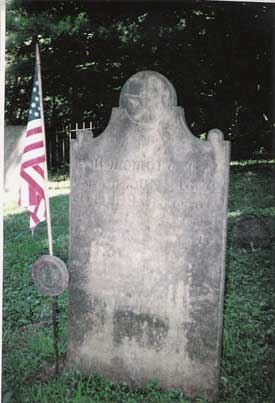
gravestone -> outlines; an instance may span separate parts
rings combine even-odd
[[[80,131],[71,144],[71,167],[69,320],[67,362],[68,367],[79,367],[85,372],[95,371],[115,380],[128,382],[137,386],[144,386],[151,378],[157,378],[163,388],[180,388],[189,396],[203,395],[214,400],[218,389],[222,332],[227,200],[229,163],[229,143],[223,140],[223,134],[217,129],[210,131],[207,142],[195,138],[186,125],[183,108],[177,106],[176,92],[170,82],[158,72],[144,71],[134,75],[124,85],[120,95],[119,108],[113,108],[109,124],[103,133],[95,139],[86,131]]]
[[[20,184],[20,172],[21,162],[24,145],[24,139],[26,127],[24,126],[5,126],[4,131],[4,191],[14,194],[18,199],[19,188]]]

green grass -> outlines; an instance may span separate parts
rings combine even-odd
[[[124,384],[116,384],[96,374],[92,374],[87,379],[78,372],[65,373],[57,378],[49,376],[54,361],[51,320],[51,299],[40,294],[33,284],[31,277],[31,265],[40,255],[48,253],[47,244],[47,233],[45,223],[40,224],[33,238],[28,228],[29,215],[19,209],[14,202],[10,201],[5,204],[4,243],[3,374],[4,403],[70,403],[107,402],[111,403],[164,402],[192,402],[179,391],[164,391],[159,388],[157,382],[152,380],[143,390],[135,390]],[[229,199],[229,224],[226,269],[226,283],[224,313],[224,331],[219,403],[272,403],[272,375],[273,371],[272,352],[273,336],[275,332],[274,319],[274,278],[271,249],[238,249],[231,239],[231,228],[236,218],[244,213],[252,213],[261,216],[275,216],[274,202],[271,190],[272,177],[270,168],[266,167],[259,171],[252,166],[242,169],[238,166],[231,168]],[[69,183],[62,178],[51,177],[53,186],[51,202],[54,243],[54,253],[67,263],[68,257],[68,208],[69,200],[68,191]],[[61,357],[65,356],[68,295],[66,291],[59,299],[60,313],[60,340],[59,345]],[[201,399],[195,399],[195,403],[206,403]]]

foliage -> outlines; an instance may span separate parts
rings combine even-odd
[[[40,224],[32,240],[28,226],[29,214],[20,210],[15,204],[6,203],[5,210],[4,281],[4,302],[3,359],[4,391],[7,403],[11,398],[13,403],[81,403],[107,402],[112,403],[172,402],[191,403],[181,392],[173,390],[165,392],[159,388],[156,380],[150,381],[144,390],[133,389],[125,384],[116,384],[95,373],[86,378],[80,372],[65,372],[57,378],[51,377],[51,368],[54,360],[52,340],[51,315],[51,299],[40,294],[32,282],[30,269],[33,262],[41,255],[47,253],[47,237],[45,223]],[[229,229],[226,268],[226,282],[224,316],[224,332],[222,361],[221,392],[217,403],[272,403],[272,336],[275,330],[274,323],[274,276],[272,262],[272,251],[267,249],[238,249],[232,242],[230,227]],[[270,196],[272,180],[271,169],[267,167],[260,170],[248,164],[231,167],[229,206],[229,227],[239,215],[252,211],[259,216],[275,216],[275,209]],[[57,182],[62,177],[52,178],[57,180],[51,183],[51,204],[53,217],[54,253],[67,263],[68,249],[68,195],[63,194],[68,191],[68,182]],[[68,295],[66,291],[59,299],[60,313],[60,352],[63,359],[66,349],[66,331]],[[195,403],[207,403],[202,399],[196,399]]]
[[[272,119],[272,6],[267,4],[229,3],[177,2],[98,2],[9,0],[7,6],[7,55],[8,59],[6,101],[6,121],[10,124],[21,124],[26,122],[29,105],[34,59],[34,42],[38,38],[41,52],[46,121],[48,126],[58,126],[60,122],[92,120],[104,128],[109,120],[111,108],[117,105],[121,87],[128,77],[139,70],[152,69],[164,74],[174,85],[177,91],[179,104],[185,108],[188,124],[197,136],[216,126],[224,131],[226,138],[232,140],[234,157],[245,157],[270,152]]]

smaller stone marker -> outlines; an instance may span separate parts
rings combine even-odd
[[[152,378],[158,379],[163,388],[181,388],[188,396],[204,396],[212,400],[217,396],[219,380],[222,337],[224,271],[229,163],[229,143],[223,140],[223,135],[218,129],[210,130],[207,142],[194,137],[186,125],[183,108],[178,107],[175,89],[163,75],[152,71],[144,71],[134,75],[123,86],[120,97],[119,108],[113,108],[110,121],[104,132],[96,138],[86,131],[80,131],[71,143],[70,250],[69,317],[67,367],[79,367],[85,372],[96,371],[118,381],[126,381],[141,388]]]

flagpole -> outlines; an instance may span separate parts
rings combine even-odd
[[[48,176],[47,161],[47,157],[46,155],[45,162],[45,173],[44,171],[45,178],[45,198],[46,212],[46,216],[48,236],[48,241],[49,253],[52,257],[53,256],[53,252],[52,229],[51,223],[50,206],[49,200],[48,183]],[[45,125],[44,118],[43,101],[42,88],[41,71],[41,67],[39,49],[38,43],[36,43],[36,59],[37,71],[38,81],[40,92],[40,110],[42,126],[42,130],[44,139],[45,151],[46,153],[46,148]]]
[[[48,179],[47,158],[46,154],[45,163],[45,196],[46,218],[47,224],[48,238],[49,254],[53,257],[53,248],[52,231],[50,209],[49,197],[48,186]],[[57,296],[53,297],[52,308],[53,333],[55,357],[56,360],[55,365],[55,372],[57,376],[59,372],[59,363],[58,340],[58,303]],[[43,99],[42,90],[41,69],[40,56],[38,43],[36,43],[36,56],[37,74],[40,93],[40,110],[42,126],[43,137],[45,148],[45,155],[46,153],[46,147],[45,124],[44,120]]]

